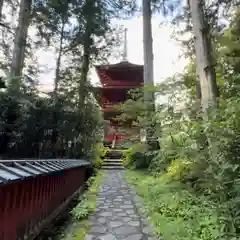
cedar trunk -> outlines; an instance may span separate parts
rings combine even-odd
[[[196,65],[197,73],[199,80],[201,88],[201,101],[203,110],[205,111],[210,107],[208,106],[213,106],[217,104],[217,99],[219,95],[216,80],[216,76],[215,69],[213,64],[212,55],[212,49],[210,35],[210,29],[208,24],[204,16],[204,1],[196,0],[189,0],[190,7],[193,27],[193,31],[195,40],[196,60]]]

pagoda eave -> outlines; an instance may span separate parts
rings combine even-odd
[[[92,90],[93,93],[95,98],[102,108],[107,108],[111,107],[112,108],[116,106],[116,107],[120,104],[126,101],[128,97],[128,91],[125,90],[127,89],[110,88],[98,87],[93,87]],[[132,88],[128,88],[127,90],[129,90]]]
[[[117,86],[124,85],[130,83],[129,85],[131,86],[135,84],[136,84],[138,87],[141,82],[143,82],[143,76],[142,78],[143,72],[143,65],[134,64],[127,61],[123,61],[116,64],[106,65],[96,65],[95,68],[98,76],[100,80],[101,84],[110,85],[119,85]]]
[[[103,108],[102,109],[103,112],[107,112],[120,113],[120,111],[118,110],[116,110],[112,108],[105,108],[107,107]]]
[[[140,87],[144,84],[139,85],[141,86],[137,85],[139,86],[134,85],[113,86],[106,85],[95,87],[91,87],[92,91],[94,95],[97,94],[103,94],[101,93],[111,91],[120,92],[118,91],[123,92],[125,92],[127,90],[135,89]]]
[[[122,90],[120,89],[126,90],[135,88],[139,88],[139,85],[134,85],[136,84],[130,85],[117,85],[119,86],[113,85],[107,85],[107,83],[105,84],[103,84],[102,87],[98,87],[101,89],[107,89],[105,90],[109,89],[114,90],[118,91],[116,90]],[[143,83],[140,84],[143,85]]]
[[[96,68],[100,70],[107,70],[111,69],[112,70],[117,69],[115,70],[124,69],[141,68],[139,69],[143,68],[143,65],[135,64],[132,63],[127,61],[121,61],[121,62],[114,64],[97,65],[95,65]]]

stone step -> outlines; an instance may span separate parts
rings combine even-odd
[[[122,166],[102,166],[102,168],[100,169],[105,170],[124,170],[124,167]]]
[[[106,158],[105,157],[104,162],[109,162],[118,163],[122,163],[122,159],[114,159],[108,158],[110,159]]]
[[[118,150],[112,150],[110,151],[106,154],[106,158],[117,159],[121,159],[123,155],[122,151]]]
[[[120,163],[108,162],[104,162],[102,166],[122,166],[122,164]]]

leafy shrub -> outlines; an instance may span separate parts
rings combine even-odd
[[[78,218],[78,220],[86,218],[90,213],[94,212],[95,208],[95,207],[94,203],[86,200],[85,197],[86,196],[82,196],[81,200],[80,198],[80,202],[72,211],[72,213],[77,220]]]
[[[138,169],[140,168],[144,168],[148,167],[149,163],[147,157],[147,148],[146,144],[140,143],[133,145],[132,147],[127,150],[122,153],[124,153],[123,164],[125,167]]]
[[[109,151],[107,147],[104,147],[103,143],[101,142],[99,143],[98,143],[94,146],[93,155],[93,160],[92,164],[94,169],[100,169],[104,161],[103,160],[105,157],[108,151]]]
[[[172,154],[167,151],[166,151],[163,149],[162,149],[158,151],[156,155],[152,160],[149,166],[149,168],[150,172],[157,173],[164,171],[166,171],[169,165],[174,158],[176,156],[172,156]]]
[[[103,162],[103,158],[102,160],[99,156],[96,156],[93,161],[92,164],[94,169],[97,170],[95,169],[100,169],[104,161]]]
[[[191,156],[195,154],[190,154],[190,152],[194,152],[196,155],[196,150],[195,148],[194,141],[189,141],[189,135],[187,132],[183,131],[182,132],[180,128],[175,134],[175,129],[169,129],[167,130],[172,132],[167,132],[166,135],[164,133],[161,142],[161,148],[155,155],[150,164],[149,169],[152,172],[158,172],[167,171],[167,170],[170,164],[171,165],[173,160],[176,159],[191,159]]]
[[[190,171],[191,171],[192,162],[189,161],[184,159],[174,159],[171,164],[168,168],[167,170],[166,177],[169,181],[183,181],[188,176]]]

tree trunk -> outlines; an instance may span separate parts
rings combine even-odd
[[[142,1],[143,15],[143,41],[144,61],[144,84],[147,85],[152,85],[154,84],[153,75],[153,47],[152,32],[151,19],[152,15],[151,10],[151,0],[144,0]],[[147,98],[146,100],[153,100],[148,98]]]
[[[12,60],[10,70],[10,87],[14,90],[18,91],[20,88],[21,82],[22,72],[24,65],[24,63],[26,44],[28,34],[28,30],[30,22],[31,10],[32,0],[21,0],[20,5],[18,24],[15,34],[15,36],[13,52]]]
[[[80,83],[79,86],[79,104],[80,108],[83,107],[86,95],[86,86],[87,78],[89,70],[90,56],[90,47],[88,43],[90,41],[87,41],[88,37],[86,37],[86,43],[84,43],[84,52],[83,61],[81,69]],[[89,37],[90,39],[90,34]]]
[[[217,98],[219,94],[216,82],[216,78],[215,67],[214,69],[211,53],[212,55],[212,49],[211,42],[209,37],[210,33],[208,24],[205,20],[204,15],[204,1],[196,0],[191,0],[189,1],[192,19],[194,36],[195,38],[196,62],[197,68],[197,74],[199,78],[201,89],[201,100],[203,111],[205,111],[210,107],[208,106],[213,106],[217,104]]]
[[[78,90],[79,96],[79,106],[80,108],[83,107],[86,95],[86,86],[87,78],[89,70],[90,58],[90,54],[91,54],[90,50],[92,42],[91,36],[92,30],[92,13],[88,13],[86,17],[86,23],[85,32],[83,40],[83,59],[82,63],[80,80],[79,87],[79,92]],[[88,4],[89,4],[89,9],[94,7],[94,1],[87,0],[89,1],[85,3]]]
[[[52,146],[52,157],[55,158],[58,156],[57,142],[58,138],[58,125],[57,127],[58,121],[58,108],[59,106],[57,97],[60,78],[60,73],[61,61],[63,49],[63,44],[64,32],[65,22],[63,21],[61,29],[60,36],[59,50],[57,59],[56,64],[55,77],[54,86],[53,99],[54,103],[53,116],[53,120],[52,118],[53,124],[53,129],[51,138]]]
[[[201,87],[200,83],[199,76],[197,76],[196,83],[196,97],[198,101],[201,100],[201,96],[202,98],[201,93]]]
[[[2,22],[2,13],[4,2],[4,0],[0,0],[0,22]]]
[[[144,98],[145,104],[147,108],[147,116],[148,122],[151,122],[151,124],[147,123],[146,136],[146,140],[151,149],[154,149],[159,148],[157,141],[154,136],[155,132],[155,126],[152,122],[152,116],[153,113],[154,115],[155,108],[154,93],[152,89],[148,89],[148,86],[153,87],[154,85],[154,77],[153,70],[154,72],[153,63],[153,47],[152,30],[151,19],[152,15],[151,6],[151,0],[142,0],[143,22],[143,40],[144,62],[144,86],[147,87],[144,91]]]
[[[60,73],[61,61],[63,49],[63,43],[65,22],[63,22],[62,25],[60,34],[60,38],[59,49],[58,55],[56,63],[55,77],[54,86],[54,93],[56,93],[58,89],[59,85],[60,77]]]

